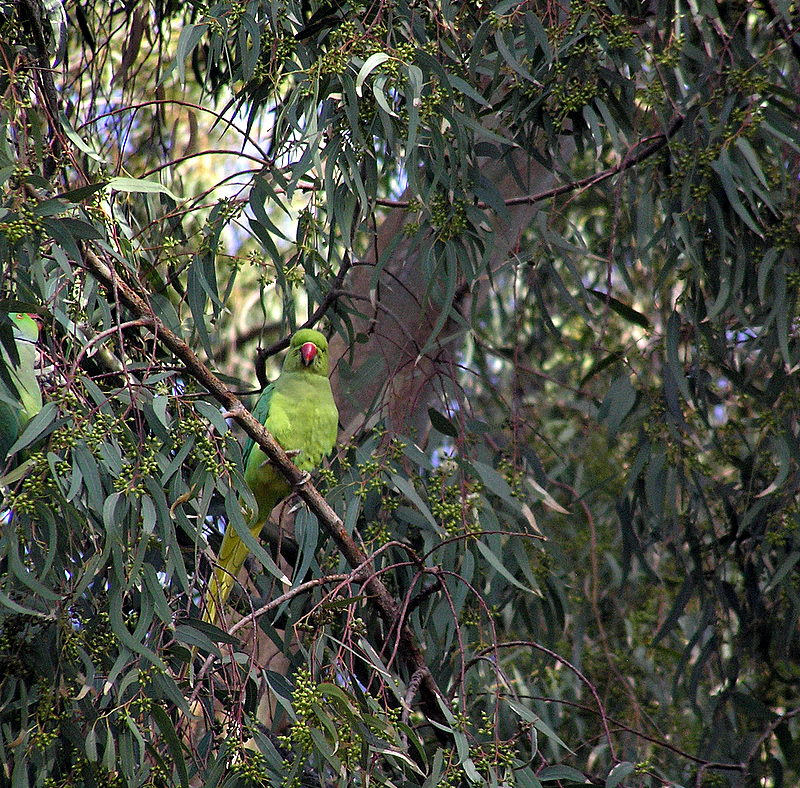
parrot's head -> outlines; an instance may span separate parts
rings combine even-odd
[[[38,341],[39,333],[38,315],[18,312],[7,313],[10,318],[15,339],[32,343]]]
[[[295,371],[306,369],[315,374],[328,376],[328,343],[324,335],[313,329],[301,329],[292,336],[289,348],[289,352],[284,363],[284,369],[288,371]]]

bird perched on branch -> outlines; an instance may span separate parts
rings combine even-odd
[[[39,327],[31,314],[14,312],[8,314],[12,324],[11,331],[0,337],[0,464],[4,463],[9,448],[14,444],[26,425],[42,408],[41,390],[36,375],[37,350],[36,345],[39,334]]]
[[[338,413],[328,378],[328,344],[324,335],[314,329],[302,329],[293,335],[279,377],[264,390],[253,411],[254,416],[292,457],[299,470],[310,472],[317,467],[334,446],[338,429]],[[253,492],[258,508],[249,530],[257,538],[275,506],[292,491],[289,483],[252,439],[248,439],[243,455],[245,480]],[[225,532],[214,572],[205,597],[204,620],[213,624],[226,601],[249,550],[229,522]]]

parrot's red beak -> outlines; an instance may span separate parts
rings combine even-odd
[[[318,352],[317,346],[312,342],[307,342],[302,345],[300,349],[302,361],[305,366],[308,366],[312,363]]]

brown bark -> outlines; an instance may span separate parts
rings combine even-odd
[[[369,292],[375,263],[404,230],[408,217],[402,208],[396,208],[387,214],[378,229],[365,265],[353,266],[344,288],[362,297],[369,296],[371,301],[355,301],[352,305],[367,316],[354,321],[355,331],[368,336],[369,341],[347,347],[344,338],[337,335],[331,340],[330,355],[335,374],[331,377],[345,437],[353,436],[376,419],[385,419],[389,431],[413,436],[423,443],[429,426],[427,410],[453,369],[452,364],[463,341],[463,329],[450,317],[430,350],[422,354],[440,315],[438,306],[425,297],[427,284],[408,239],[401,239],[382,271],[375,292]],[[481,174],[494,183],[504,200],[511,201],[507,217],[500,217],[486,210],[486,218],[494,231],[489,268],[494,271],[512,255],[521,236],[541,208],[538,202],[521,200],[524,196],[538,193],[553,183],[553,175],[525,152],[520,151],[511,158],[520,178],[516,179],[505,161],[487,160]],[[468,312],[471,299],[485,298],[488,277],[484,275],[477,283],[460,283],[453,307]],[[343,372],[342,358],[356,373],[366,364],[369,371],[366,385],[354,387]]]

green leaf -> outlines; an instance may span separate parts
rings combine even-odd
[[[7,455],[10,456],[28,447],[57,428],[64,420],[56,420],[59,414],[58,407],[55,402],[46,402],[39,413],[30,421],[16,442],[11,445],[7,451]]]
[[[371,72],[390,59],[390,55],[384,52],[378,52],[369,56],[359,70],[355,83],[356,94],[360,97],[362,96],[362,87],[364,82]]]
[[[518,503],[509,484],[503,476],[494,468],[484,463],[473,460],[470,464],[474,469],[487,489],[494,494],[506,502],[511,504],[517,507]]]
[[[711,167],[718,175],[726,195],[733,209],[753,232],[760,237],[763,233],[752,215],[743,204],[738,193],[738,188],[733,179],[732,170],[734,166],[728,153],[723,149],[718,160],[711,163]]]
[[[548,36],[538,16],[529,10],[525,14],[525,22],[527,27],[533,32],[536,43],[541,49],[547,62],[552,59],[552,53]]]
[[[646,329],[650,329],[651,325],[650,321],[647,317],[631,307],[606,293],[593,289],[587,289],[587,291],[604,304],[607,304],[610,308],[629,322],[636,324]]]
[[[8,570],[11,576],[38,597],[47,602],[51,603],[58,599],[59,595],[43,584],[35,571],[25,564],[20,555],[20,546],[18,536],[15,529],[11,527],[0,542],[3,546],[8,562]],[[23,546],[23,556],[25,551]]]
[[[448,79],[453,88],[457,91],[467,96],[481,106],[490,107],[490,103],[471,85],[467,82],[454,74],[448,74]]]
[[[206,23],[198,24],[186,24],[181,31],[178,42],[175,57],[175,61],[178,70],[180,82],[184,84],[186,80],[185,65],[185,61],[196,47],[207,31],[210,26]]]
[[[605,788],[615,788],[627,777],[634,772],[636,768],[634,764],[627,761],[623,761],[614,766],[607,776],[605,783]]]
[[[161,734],[166,742],[171,754],[173,763],[178,772],[181,785],[185,788],[189,787],[189,780],[187,767],[183,755],[183,749],[179,738],[170,718],[160,706],[153,704],[150,709],[150,713],[157,725]]]
[[[0,488],[7,487],[12,485],[27,474],[30,469],[34,464],[34,459],[27,459],[8,473],[0,477]]]
[[[193,648],[197,648],[206,653],[215,655],[221,659],[221,653],[219,649],[212,640],[193,626],[185,625],[180,625],[175,628],[175,639]]]
[[[248,13],[243,13],[239,20],[238,43],[239,57],[241,65],[241,79],[246,82],[252,78],[261,53],[261,32],[254,18]]]
[[[3,610],[11,611],[18,614],[47,620],[52,618],[52,614],[47,614],[29,607],[22,606],[11,598],[0,589],[0,606]]]
[[[108,180],[104,180],[99,182],[80,187],[66,192],[62,192],[56,195],[57,198],[66,200],[72,203],[78,203],[82,202],[103,189],[108,185]]]
[[[508,66],[526,81],[534,82],[536,81],[533,77],[511,50],[509,46],[509,41],[513,41],[513,34],[509,35],[507,41],[506,31],[497,31],[494,35],[494,41],[498,51]]]
[[[667,322],[667,333],[666,340],[667,360],[674,378],[677,383],[682,395],[687,401],[691,401],[691,396],[688,385],[679,356],[679,352],[681,325],[681,320],[679,314],[674,310]]]
[[[575,754],[551,728],[537,715],[519,702],[508,699],[506,701],[510,708],[524,721],[531,724],[546,737],[550,739],[569,752]],[[541,772],[538,776],[541,781],[548,779],[560,779],[558,778],[550,778],[543,776],[545,772]],[[568,767],[552,767],[555,768],[570,768]]]
[[[385,91],[389,78],[385,75],[380,75],[373,81],[372,88],[372,92],[380,108],[389,116],[395,118],[399,117],[394,111],[390,104]]]
[[[142,608],[135,632],[131,634],[128,629],[122,613],[122,588],[116,587],[111,593],[109,601],[109,620],[113,633],[121,643],[132,651],[147,659],[153,666],[167,674],[168,670],[164,663],[151,649],[147,648],[139,638],[143,635],[150,622],[147,609]],[[112,681],[113,670],[109,677],[109,682]],[[142,597],[143,601],[148,598]]]
[[[793,550],[778,567],[770,579],[765,588],[765,592],[771,591],[783,581],[789,575],[800,560],[800,550]]]
[[[777,457],[778,465],[778,471],[774,479],[767,487],[756,494],[755,498],[761,498],[773,494],[783,485],[787,478],[791,467],[791,456],[789,447],[783,437],[779,436],[770,441],[772,450]]]
[[[429,417],[432,425],[437,431],[444,435],[452,437],[458,437],[458,431],[452,421],[430,406],[428,410]]]
[[[501,558],[494,553],[483,541],[476,541],[477,546],[482,555],[495,570],[510,583],[517,588],[530,594],[536,596],[540,596],[540,592],[535,589],[527,587],[521,583],[509,572]]]
[[[187,279],[187,287],[186,291],[187,299],[192,315],[195,328],[204,350],[209,357],[213,356],[211,341],[206,322],[206,304],[212,288],[207,281],[204,274],[204,265],[201,259],[195,255],[189,268]]]
[[[542,783],[560,780],[567,780],[573,783],[581,784],[586,784],[589,782],[583,774],[572,767],[564,765],[555,765],[546,767],[539,772],[537,776]]]
[[[62,200],[54,198],[52,199],[45,200],[37,204],[34,209],[34,215],[39,217],[54,216],[63,213],[71,207]]]
[[[637,399],[637,393],[630,381],[628,375],[622,375],[614,380],[599,409],[597,415],[598,419],[605,422],[611,435],[615,435],[625,418],[632,409]]]
[[[315,750],[326,760],[335,773],[341,772],[342,768],[341,760],[335,754],[335,750],[331,746],[320,729],[312,727],[308,730],[314,745]]]
[[[225,497],[225,510],[229,520],[227,527],[233,527],[240,538],[267,571],[281,583],[290,586],[291,582],[284,570],[278,567],[272,557],[264,548],[259,539],[253,536],[243,517],[241,504],[234,491],[228,490]]]
[[[142,179],[121,176],[111,178],[107,181],[106,186],[116,191],[128,193],[161,193],[167,195],[177,202],[181,199],[174,195],[168,188],[161,184],[153,181]]]
[[[68,138],[77,148],[96,162],[102,164],[106,164],[106,159],[89,146],[80,136],[73,127],[67,115],[62,110],[59,114],[60,129],[65,133]]]
[[[218,406],[202,400],[198,400],[195,404],[196,408],[201,415],[210,422],[219,435],[225,435],[229,430],[228,425],[224,417],[222,412]]]
[[[615,351],[608,354],[594,363],[587,372],[580,380],[579,387],[583,388],[586,383],[605,369],[619,361],[624,360],[625,356],[624,351]]]
[[[420,497],[411,481],[398,474],[391,474],[390,478],[393,485],[409,500],[434,528],[438,529],[438,524],[427,506]]]
[[[283,200],[281,200],[266,176],[258,175],[254,178],[253,187],[248,202],[256,221],[274,235],[288,241],[288,237],[275,224],[270,217],[265,208],[268,204],[277,207],[290,217],[291,215]],[[277,252],[273,259],[279,259]]]

